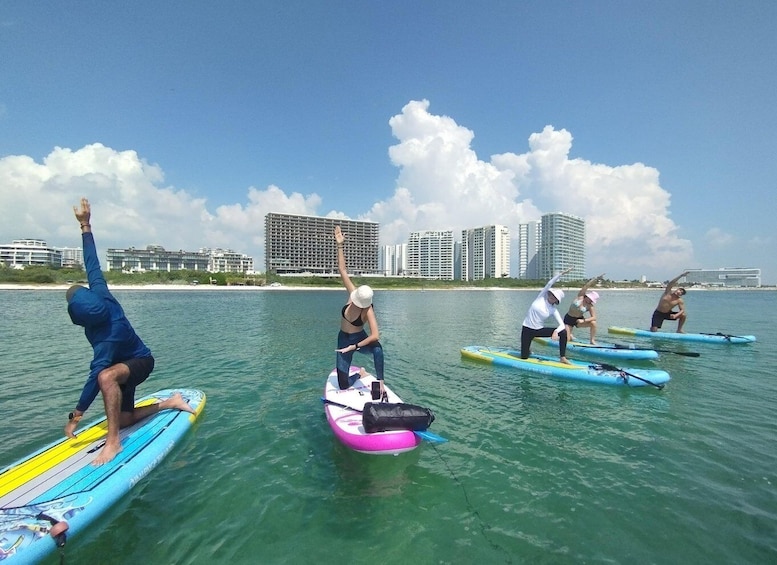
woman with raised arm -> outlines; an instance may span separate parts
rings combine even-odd
[[[571,271],[573,267],[569,267],[549,280],[532,303],[523,322],[521,337],[521,358],[526,359],[531,355],[530,347],[534,337],[549,337],[559,340],[560,362],[570,364],[566,357],[567,334],[563,320],[556,308],[565,295],[562,289],[552,289],[553,284],[558,281],[561,276]],[[558,326],[554,328],[544,326],[545,320],[552,316],[557,320]]]
[[[336,242],[338,270],[343,283],[349,295],[348,301],[341,311],[340,329],[337,342],[336,368],[340,390],[350,387],[350,367],[354,352],[372,353],[375,369],[375,377],[379,380],[381,389],[381,399],[384,395],[383,381],[384,377],[384,358],[383,349],[379,341],[380,334],[377,321],[372,303],[373,297],[373,290],[367,285],[356,287],[348,275],[344,251],[345,237],[339,225],[334,227],[334,237]],[[369,335],[365,330],[365,323],[369,328]]]
[[[571,304],[567,314],[564,317],[564,322],[567,332],[567,337],[568,341],[573,341],[573,329],[586,327],[590,328],[590,336],[589,340],[591,344],[596,344],[595,338],[596,334],[596,312],[594,306],[599,299],[599,295],[596,291],[590,290],[591,286],[604,277],[604,273],[593,278],[583,285],[576,298]],[[584,316],[587,312],[588,317]]]

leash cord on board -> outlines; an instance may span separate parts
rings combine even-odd
[[[506,563],[512,563],[512,559],[509,553],[502,547],[491,539],[488,534],[490,526],[485,524],[478,511],[474,508],[464,485],[459,479],[445,459],[440,451],[433,442],[431,445],[454,481],[459,487],[463,494],[468,512],[472,514],[477,520],[480,530],[482,536],[494,550],[504,553],[506,556]]]

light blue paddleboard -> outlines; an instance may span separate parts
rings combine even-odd
[[[608,332],[613,334],[628,335],[636,337],[692,342],[715,343],[725,344],[728,343],[734,344],[755,342],[757,338],[753,335],[732,335],[718,332],[714,334],[708,333],[693,333],[661,332],[663,331],[652,332],[648,330],[613,326],[608,328]]]
[[[636,387],[651,386],[662,388],[664,384],[670,380],[670,375],[665,371],[656,369],[628,368],[615,367],[604,363],[572,361],[568,364],[562,363],[556,358],[533,355],[526,359],[520,359],[520,352],[506,348],[481,346],[467,346],[461,349],[461,355],[466,358],[513,368],[532,373],[599,384]]]
[[[153,404],[180,392],[194,410],[195,414],[174,410],[164,410],[120,431],[122,450],[112,461],[98,467],[91,465],[103,445],[108,423],[104,417],[79,431],[75,439],[63,438],[10,465],[0,472],[0,563],[17,564],[38,563],[57,548],[57,543],[78,534],[94,522],[164,459],[202,412],[207,397],[201,391],[188,389],[176,390],[167,389],[142,398],[135,405]],[[60,528],[66,528],[63,538],[56,540],[53,536]],[[164,540],[147,540],[147,543],[158,543]]]

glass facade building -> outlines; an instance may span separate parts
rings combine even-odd
[[[718,269],[691,269],[684,280],[686,285],[695,285],[715,287],[751,287],[756,288],[761,287],[761,270],[757,268],[720,268]]]
[[[62,267],[62,251],[49,246],[46,241],[35,239],[18,239],[9,244],[0,244],[0,261],[10,267],[32,266],[33,265]]]

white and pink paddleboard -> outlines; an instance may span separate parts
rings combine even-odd
[[[367,433],[362,422],[362,410],[366,402],[373,402],[371,391],[372,383],[377,380],[373,375],[367,374],[357,379],[349,389],[340,390],[338,383],[336,370],[332,370],[327,379],[323,399],[327,420],[335,435],[345,446],[358,452],[369,454],[390,454],[394,455],[415,449],[421,441],[421,437],[410,430],[397,430]],[[401,399],[384,383],[388,403],[402,403]],[[357,374],[360,368],[352,366],[349,374]]]

